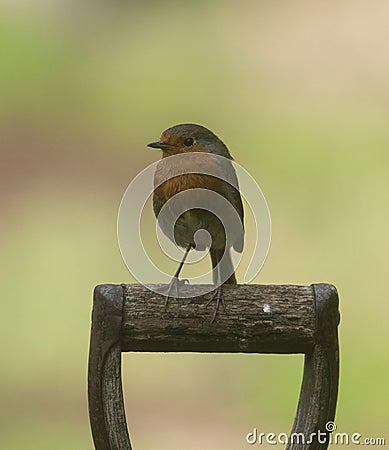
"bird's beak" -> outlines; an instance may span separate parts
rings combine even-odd
[[[171,145],[166,143],[162,141],[157,141],[155,142],[154,142],[147,144],[148,147],[160,149],[165,149],[167,150],[171,148]]]

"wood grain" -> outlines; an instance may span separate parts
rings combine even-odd
[[[313,347],[316,328],[314,293],[311,286],[281,285],[277,286],[255,285],[224,285],[223,290],[227,314],[220,308],[215,321],[211,324],[214,302],[207,306],[211,294],[191,298],[169,299],[168,310],[164,311],[165,297],[141,285],[125,285],[121,342],[123,351],[204,352],[222,352],[303,353]],[[195,291],[195,286],[180,286],[180,293],[187,295]]]

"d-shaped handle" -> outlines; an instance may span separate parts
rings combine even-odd
[[[334,420],[337,398],[339,371],[339,358],[337,328],[339,323],[338,296],[334,286],[327,284],[314,284],[310,286],[278,285],[274,286],[258,285],[224,285],[223,292],[228,314],[219,313],[215,322],[211,323],[212,309],[207,307],[208,298],[201,296],[183,299],[164,312],[164,297],[156,293],[156,286],[151,290],[142,285],[102,285],[95,287],[89,360],[88,386],[90,422],[96,450],[132,450],[126,423],[121,380],[121,351],[169,352],[281,353],[305,353],[304,373],[298,408],[291,435],[297,437],[288,444],[287,449],[327,449],[329,441],[329,434],[325,425]],[[183,295],[196,295],[196,286],[182,286]]]

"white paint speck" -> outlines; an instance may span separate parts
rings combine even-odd
[[[264,304],[263,307],[263,311],[266,313],[271,313],[271,308],[269,304]]]

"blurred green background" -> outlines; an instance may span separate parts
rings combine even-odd
[[[388,437],[388,285],[389,101],[388,2],[296,1],[127,2],[17,1],[0,3],[0,80],[1,190],[2,216],[0,231],[2,260],[0,329],[2,345],[0,385],[0,447],[6,449],[93,449],[87,414],[86,377],[92,291],[95,284],[133,282],[121,259],[116,238],[116,217],[121,197],[131,178],[160,155],[144,146],[166,128],[182,121],[207,125],[227,143],[236,161],[251,171],[266,196],[272,216],[273,236],[269,256],[255,282],[306,284],[325,281],[336,284],[341,300],[341,379],[336,423],[340,432],[358,432],[365,437]],[[255,427],[266,433],[289,432],[296,408],[303,366],[303,356],[211,355],[125,355],[123,368],[128,420],[135,449],[245,449],[245,435]]]

